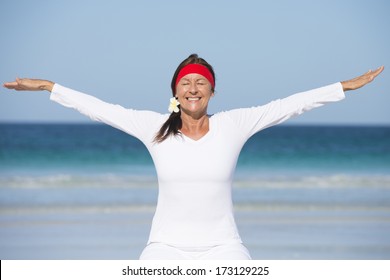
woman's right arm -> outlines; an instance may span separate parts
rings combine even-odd
[[[87,116],[92,120],[104,123],[114,127],[140,139],[141,141],[150,138],[151,129],[155,128],[156,124],[160,124],[163,115],[154,112],[129,109],[127,109],[121,106],[105,102],[95,97],[60,85],[47,80],[31,79],[17,79],[13,82],[4,83],[4,87],[20,91],[35,91],[46,90],[51,92],[50,99],[66,107],[74,109]],[[155,132],[153,131],[153,136]]]

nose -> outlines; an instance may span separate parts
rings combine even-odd
[[[194,95],[195,94],[198,92],[196,82],[190,84],[189,93]]]

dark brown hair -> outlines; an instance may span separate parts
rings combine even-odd
[[[182,126],[181,111],[177,113],[172,112],[168,119],[162,126],[154,138],[154,142],[158,143],[162,142],[172,135],[176,135],[180,134],[180,130]],[[173,97],[175,97],[176,93],[176,80],[179,73],[181,69],[185,66],[189,64],[200,64],[207,67],[211,73],[215,82],[215,74],[212,66],[208,63],[202,58],[201,58],[196,54],[191,54],[190,56],[180,63],[175,72],[172,78],[171,84],[171,88]],[[213,93],[215,88],[212,88]]]

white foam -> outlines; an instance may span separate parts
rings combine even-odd
[[[390,175],[363,175],[341,174],[331,174],[329,175],[318,175],[296,176],[278,176],[270,177],[248,178],[241,178],[234,183],[235,186],[240,187],[263,188],[337,188],[370,187],[390,188]]]
[[[65,174],[59,174],[43,175],[39,176],[23,175],[6,176],[0,177],[0,187],[23,188],[43,188],[74,187],[96,187],[109,188],[118,187],[123,188],[150,187],[157,188],[157,178],[153,175],[142,175],[104,174],[81,175]],[[390,188],[390,175],[378,174],[371,175],[343,174],[329,174],[327,175],[304,175],[272,176],[246,177],[242,176],[233,182],[233,187],[244,188],[344,188],[369,187]]]
[[[55,174],[51,175],[44,175],[38,176],[22,175],[3,177],[0,178],[0,187],[23,188],[39,188],[80,187],[107,187],[111,188],[116,187],[126,188],[139,187],[153,187],[157,186],[157,180],[152,176],[149,177],[145,176],[139,176],[131,175],[127,176],[123,175],[107,174],[83,175],[59,174]]]

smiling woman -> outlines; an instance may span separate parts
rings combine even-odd
[[[199,58],[197,54],[192,54],[179,65],[174,74],[171,83],[172,95],[178,100],[180,107],[177,111],[173,111],[168,119],[162,126],[154,139],[158,143],[162,142],[172,135],[183,134],[195,140],[199,139],[207,133],[209,129],[207,110],[209,99],[214,95],[215,81],[215,74],[212,66],[206,60]]]
[[[236,225],[233,213],[232,192],[233,177],[240,152],[246,141],[256,133],[268,127],[279,124],[304,112],[345,98],[344,91],[360,88],[371,81],[382,72],[383,67],[347,81],[339,82],[320,88],[292,95],[286,98],[273,101],[265,105],[222,112],[211,115],[207,114],[208,103],[214,94],[215,76],[213,69],[205,60],[194,54],[183,61],[176,70],[171,83],[173,99],[172,111],[170,115],[153,112],[128,109],[104,102],[94,97],[45,80],[20,79],[3,85],[9,89],[22,90],[51,90],[50,99],[64,106],[75,109],[94,120],[108,124],[137,138],[143,142],[151,155],[157,171],[159,190],[158,201],[147,246],[141,255],[141,259],[250,259],[249,252],[242,243]]]

